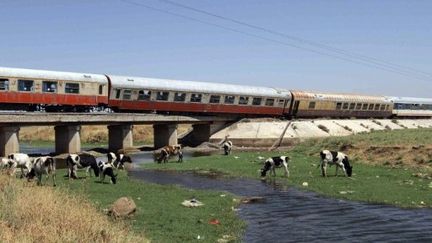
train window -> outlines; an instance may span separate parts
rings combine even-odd
[[[262,101],[262,98],[256,97],[254,97],[252,101],[252,105],[256,105],[257,106],[261,105]]]
[[[103,93],[103,85],[99,85],[99,94],[102,95]]]
[[[116,89],[116,93],[115,98],[118,99],[120,98],[121,90],[120,89]]]
[[[274,99],[266,99],[265,104],[267,106],[273,106],[274,104]]]
[[[317,102],[309,102],[309,109],[315,109],[316,103]]]
[[[362,107],[362,110],[367,110],[368,106],[367,102],[366,104],[365,102]]]
[[[221,96],[217,95],[211,95],[210,98],[209,103],[220,103],[220,100]]]
[[[9,80],[7,79],[0,79],[0,90],[9,90]]]
[[[224,103],[227,104],[234,104],[235,98],[235,96],[231,96],[227,95],[229,96],[225,96]]]
[[[158,93],[157,91],[156,100],[167,101],[169,96],[169,92],[159,91]]]
[[[123,100],[130,100],[131,99],[131,95],[132,91],[130,90],[124,90],[123,93]]]
[[[284,106],[285,102],[285,100],[283,99],[279,99],[279,106]]]
[[[48,92],[53,93],[57,92],[57,82],[49,81],[43,81],[42,84],[42,88],[43,92]]]
[[[355,106],[355,103],[350,103],[349,108],[349,110],[354,110]]]
[[[65,93],[69,93],[78,94],[79,92],[79,84],[77,83],[66,83],[65,88]]]
[[[184,102],[186,98],[186,93],[182,93],[176,92],[174,95],[174,101],[179,102]]]
[[[386,109],[386,105],[384,104],[383,103],[380,107],[380,110],[383,111]]]
[[[386,108],[387,112],[388,111],[390,107],[387,103]]]
[[[374,104],[369,104],[368,110],[373,110]]]
[[[361,103],[357,103],[356,106],[355,110],[356,108],[356,110],[360,110],[362,106],[362,104]]]
[[[349,103],[343,103],[343,109],[348,109]]]
[[[375,104],[374,110],[376,111],[379,110],[380,104]]]
[[[239,104],[242,105],[247,105],[249,101],[249,97],[240,96],[239,100]]]
[[[337,103],[336,104],[336,110],[340,110],[342,108],[342,104],[343,103],[339,102]]]
[[[191,94],[191,98],[190,101],[193,102],[197,102],[197,103],[201,102],[202,98],[202,94]]]
[[[18,91],[24,91],[29,92],[34,90],[33,84],[34,86],[34,81],[32,80],[18,80]]]
[[[138,93],[138,100],[142,100],[149,101],[151,96],[151,91],[147,90],[140,90]]]

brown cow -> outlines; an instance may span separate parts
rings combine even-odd
[[[164,162],[164,163],[168,162],[169,157],[173,155],[177,155],[178,157],[178,162],[183,162],[183,154],[181,150],[181,145],[168,145],[164,147],[161,150],[159,158],[157,159],[158,163]]]

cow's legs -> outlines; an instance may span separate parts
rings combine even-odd
[[[326,174],[326,170],[327,164],[324,162],[322,162],[321,165],[322,176],[324,177],[328,176]]]
[[[285,172],[285,177],[289,177],[289,173],[287,164],[284,162],[283,164]]]

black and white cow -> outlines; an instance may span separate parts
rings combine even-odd
[[[16,169],[17,168],[21,168],[21,178],[22,178],[27,175],[24,173],[24,169],[28,170],[27,171],[27,173],[29,173],[32,167],[32,161],[28,155],[27,154],[19,153],[11,153],[13,154],[9,154],[8,157],[9,161],[8,161],[10,169],[11,169],[11,175],[15,175]]]
[[[233,148],[233,143],[230,141],[229,140],[225,141],[222,145],[223,149],[224,149],[224,153],[225,155],[229,155],[231,152],[232,146]]]
[[[339,166],[344,172],[345,176],[350,177],[351,177],[352,173],[352,167],[349,162],[347,155],[341,152],[332,151],[326,150],[324,150],[320,152],[320,154],[321,162],[319,166],[321,166],[322,177],[326,177],[327,175],[326,171],[327,167],[327,164],[332,165],[336,165],[336,176],[337,176]]]
[[[27,177],[29,180],[35,178],[33,177],[37,177],[37,183],[38,185],[42,185],[42,175],[47,175],[47,180],[51,175],[52,179],[54,188],[56,185],[56,164],[55,159],[49,156],[44,156],[42,157],[38,157],[34,159],[32,164],[32,168],[28,174],[27,173]]]
[[[124,170],[124,163],[129,162],[127,163],[132,163],[132,160],[130,156],[123,154],[122,153],[118,154],[111,152],[107,154],[108,160],[108,162],[112,163],[113,166],[117,169],[123,168]]]
[[[261,170],[261,175],[262,177],[266,177],[267,172],[271,170],[273,172],[273,176],[275,176],[275,169],[277,168],[281,168],[283,167],[285,171],[285,177],[287,177],[289,176],[288,165],[288,161],[291,159],[287,156],[276,156],[278,157],[273,157],[269,158],[264,162],[264,166]]]
[[[110,177],[111,183],[116,184],[117,180],[117,176],[115,173],[114,175],[114,171],[112,163],[108,162],[104,162],[100,161],[98,165],[101,173],[101,183],[103,183],[106,175]]]
[[[99,168],[96,159],[93,155],[87,154],[80,154],[82,155],[74,154],[70,154],[66,159],[66,164],[69,170],[68,171],[68,177],[70,178],[77,179],[77,170],[80,169],[86,169],[86,175],[88,174],[91,176],[90,170],[94,170],[93,171],[96,177],[99,177]]]

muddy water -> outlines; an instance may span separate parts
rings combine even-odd
[[[420,209],[410,210],[380,205],[376,205],[325,198],[314,193],[301,191],[294,188],[283,187],[277,184],[245,179],[214,179],[189,173],[182,173],[158,171],[153,171],[136,169],[129,174],[135,178],[159,184],[177,184],[189,188],[218,190],[227,191],[242,196],[261,196],[267,200],[263,203],[240,205],[239,216],[247,222],[248,226],[243,239],[244,242],[414,242],[432,242],[432,209]]]

